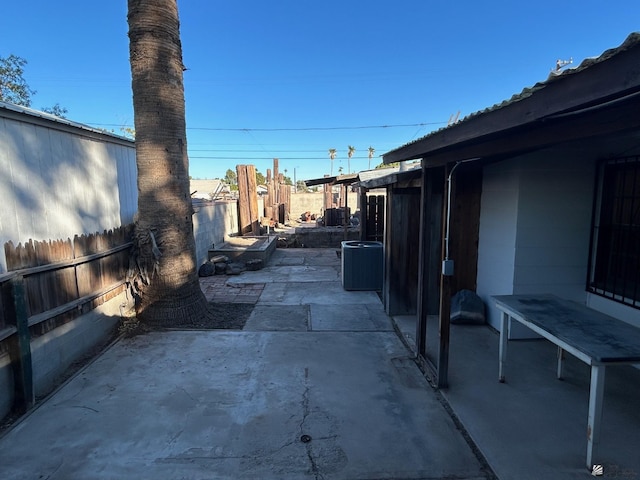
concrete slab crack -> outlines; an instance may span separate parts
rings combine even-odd
[[[300,438],[308,435],[309,439],[305,441],[305,448],[310,465],[310,469],[316,480],[323,480],[324,478],[314,457],[312,444],[313,438],[305,430],[305,424],[307,419],[310,414],[310,398],[309,375],[309,371],[308,367],[305,367],[304,374],[304,389],[302,397],[302,401],[303,417],[300,423]]]

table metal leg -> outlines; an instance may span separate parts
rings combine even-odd
[[[558,347],[557,354],[557,378],[562,380],[563,376],[563,369],[564,351],[562,347]]]
[[[499,382],[504,383],[505,379],[504,367],[506,360],[507,345],[508,339],[509,318],[508,313],[502,312],[501,321],[500,337],[499,352]]]
[[[589,470],[593,465],[593,459],[597,452],[597,448],[599,444],[600,426],[602,418],[605,377],[606,366],[602,365],[592,365],[591,370],[591,379],[588,418],[588,426],[587,435],[588,439],[587,448],[587,456],[586,463]]]

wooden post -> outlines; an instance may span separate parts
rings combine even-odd
[[[444,264],[441,268],[441,285],[439,315],[439,338],[437,384],[438,388],[446,388],[448,385],[448,371],[449,355],[450,333],[450,312],[452,291],[453,273],[444,274]],[[445,260],[445,254],[447,237],[446,224],[451,208],[447,201],[447,195],[448,189],[452,189],[451,198],[456,194],[453,191],[451,183],[453,179],[448,180],[451,170],[448,166],[445,169],[445,178],[443,210],[442,226],[442,253],[441,258]]]
[[[367,201],[367,189],[363,187],[359,187],[360,209],[360,241],[367,241],[367,212],[368,208]]]
[[[287,190],[289,190],[289,186],[284,184],[279,184],[279,198],[280,200],[279,205],[282,205],[282,209],[281,222],[285,224],[288,220],[288,209]]]
[[[347,202],[348,194],[348,188],[347,184],[343,184],[342,186],[344,197],[344,209],[343,218],[344,236],[344,240],[347,241],[348,239],[348,200]]]
[[[9,350],[9,357],[12,365],[14,386],[14,410],[19,413],[24,413],[34,405],[34,398],[33,379],[27,304],[24,281],[23,276],[17,276],[2,284],[2,294],[4,309],[4,319],[15,319],[16,334],[8,338]]]
[[[252,165],[238,165],[236,168],[238,181],[239,197],[240,235],[248,234],[255,235],[259,235],[259,216],[257,200],[257,192],[255,176],[255,167]]]
[[[431,200],[432,192],[431,183],[432,179],[428,176],[423,160],[422,171],[422,181],[420,206],[420,224],[419,245],[418,268],[418,286],[417,309],[416,342],[416,347],[418,358],[426,359],[427,322],[428,310],[428,295],[430,262],[429,262],[431,247],[430,218]]]
[[[323,190],[324,208],[325,210],[333,207],[332,188],[332,184],[325,184],[327,183],[323,184]],[[328,177],[328,175],[324,175],[324,178]]]

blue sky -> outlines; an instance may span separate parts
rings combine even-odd
[[[195,178],[218,178],[238,164],[253,164],[263,173],[272,166],[272,158],[279,157],[280,171],[297,180],[321,177],[330,172],[329,148],[338,150],[332,173],[348,170],[347,145],[356,147],[350,171],[368,169],[368,146],[376,148],[372,166],[381,162],[379,155],[445,126],[452,115],[465,116],[499,102],[546,78],[558,59],[573,59],[575,65],[623,42],[629,33],[640,30],[640,2],[636,0],[574,0],[519,2],[512,0],[461,1],[401,0],[311,0],[178,0],[183,51],[187,125],[191,175]],[[0,56],[17,55],[28,60],[24,77],[35,91],[32,107],[39,108],[60,104],[68,109],[68,119],[117,132],[133,123],[125,0],[92,1],[4,0],[1,10]]]

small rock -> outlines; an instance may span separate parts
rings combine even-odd
[[[238,275],[244,271],[244,269],[243,265],[236,263],[230,263],[228,264],[227,264],[225,273],[228,275]]]
[[[210,262],[206,262],[199,267],[198,273],[200,277],[204,277],[213,276],[216,272],[215,265]]]
[[[215,268],[215,274],[223,274],[226,272],[227,264],[228,263],[222,262],[218,263],[216,263],[214,264]]]
[[[261,259],[251,259],[246,262],[246,269],[249,271],[254,271],[259,270],[263,268],[263,260]]]

